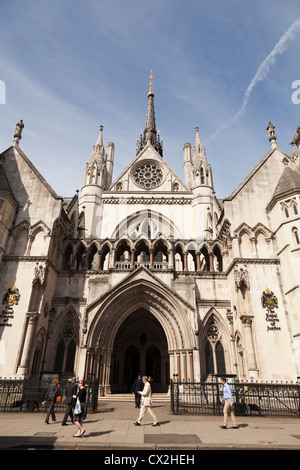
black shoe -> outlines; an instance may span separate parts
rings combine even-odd
[[[45,421],[45,424],[50,424],[49,421]]]
[[[227,426],[223,425],[219,427],[222,429],[227,429]]]
[[[64,426],[67,426],[67,423],[63,423],[60,425]]]
[[[135,427],[136,426],[140,426],[140,423],[138,422],[134,422]]]

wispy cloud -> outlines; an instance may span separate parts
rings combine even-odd
[[[300,18],[298,18],[289,28],[280,39],[276,44],[272,50],[263,61],[260,65],[257,71],[246,90],[244,96],[242,105],[239,109],[230,119],[223,122],[211,136],[209,136],[205,143],[206,145],[210,143],[214,140],[221,130],[223,130],[229,127],[241,117],[245,110],[248,104],[251,94],[257,83],[264,80],[268,74],[272,65],[276,62],[277,55],[283,53],[287,48],[289,44],[294,38],[296,34],[300,31]]]

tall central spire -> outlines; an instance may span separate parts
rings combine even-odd
[[[146,118],[145,126],[143,135],[140,133],[140,138],[137,143],[137,153],[139,153],[147,144],[151,144],[158,152],[161,156],[163,155],[162,146],[159,135],[157,135],[155,119],[154,103],[153,79],[154,77],[151,69],[149,78],[150,78],[149,90],[147,95],[148,99],[148,104]]]

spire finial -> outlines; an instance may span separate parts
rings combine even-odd
[[[100,128],[100,131],[96,145],[104,146],[103,145],[103,139],[102,137],[103,125],[100,125],[99,130]]]
[[[149,79],[150,77],[150,82],[148,94],[148,102],[146,118],[145,126],[143,136],[141,132],[139,139],[137,143],[137,153],[141,151],[146,145],[151,144],[157,151],[162,157],[163,152],[162,145],[162,141],[158,138],[156,128],[155,116],[154,107],[154,102],[153,79],[154,77],[151,69]]]
[[[199,128],[197,125],[195,128],[196,135],[195,142],[195,146],[201,146],[201,143],[199,135]]]
[[[150,72],[150,77],[149,75],[150,81],[148,96],[151,95],[155,96],[154,95],[153,88],[153,80],[154,76],[152,72],[152,69]]]
[[[277,148],[276,138],[275,131],[275,126],[269,122],[269,124],[266,130],[267,130],[269,136],[269,140],[271,144],[271,148]]]
[[[20,120],[20,122],[16,124],[16,127],[14,137],[13,145],[19,146],[19,140],[21,140],[22,136],[22,131],[24,127],[24,125],[23,120]]]

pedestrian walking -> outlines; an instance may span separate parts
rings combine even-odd
[[[56,401],[56,397],[58,396],[61,386],[60,388],[59,380],[58,378],[54,378],[48,388],[45,400],[48,404],[47,414],[45,420],[46,424],[50,424],[49,422],[50,414],[51,416],[53,421],[56,421],[56,418],[54,408]]]
[[[150,384],[147,376],[143,376],[142,380],[144,385],[144,386],[143,390],[138,392],[141,396],[142,397],[140,413],[138,418],[134,424],[137,426],[140,426],[142,420],[146,412],[148,412],[152,418],[153,420],[152,426],[157,426],[158,424],[157,419],[154,413],[151,408],[152,404],[152,393]]]
[[[132,391],[135,395],[135,406],[136,408],[140,408],[141,395],[138,392],[143,390],[144,384],[143,386],[142,376],[139,374],[133,385],[133,387]]]
[[[228,418],[230,415],[233,424],[233,428],[236,429],[238,428],[235,417],[234,412],[233,401],[231,389],[228,383],[227,382],[226,377],[222,377],[221,382],[223,386],[223,396],[222,403],[224,403],[224,408],[223,412],[224,414],[224,418],[223,425],[220,427],[223,429],[227,429],[228,422]]]
[[[75,400],[74,396],[76,396],[77,392],[77,390],[76,377],[72,377],[68,382],[64,392],[66,397],[65,402],[67,404],[67,408],[62,422],[62,426],[67,425],[67,420],[70,416],[72,424],[74,421],[74,416],[73,412],[75,405]]]
[[[77,433],[72,437],[82,437],[85,432],[85,431],[82,425],[83,419],[85,418],[84,409],[86,398],[86,390],[85,386],[86,382],[85,380],[80,380],[78,387],[78,390],[77,395],[73,396],[76,400],[74,413],[75,415],[75,423],[78,429]]]

